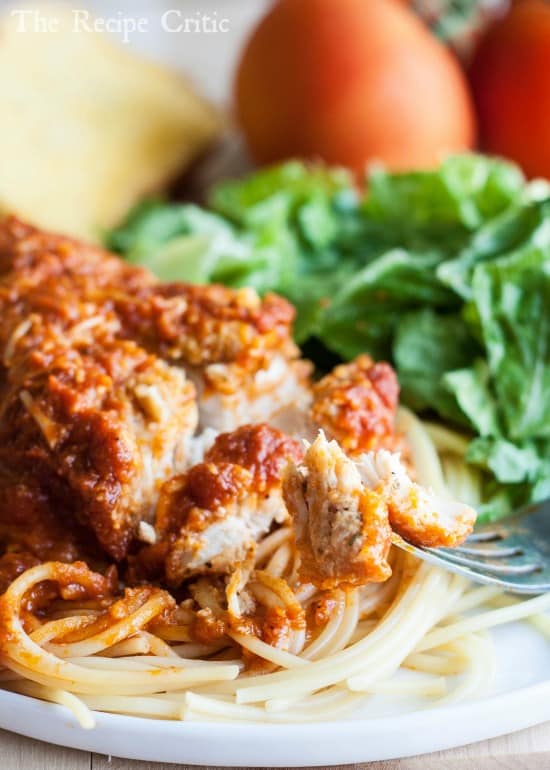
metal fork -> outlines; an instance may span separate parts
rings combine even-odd
[[[521,594],[540,594],[550,591],[550,499],[525,507],[509,518],[477,528],[462,546],[454,548],[426,548],[414,546],[397,537],[392,541],[398,546],[428,562],[465,576],[475,582],[499,586],[506,591]]]

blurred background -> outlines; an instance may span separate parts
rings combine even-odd
[[[528,177],[550,177],[550,4],[545,0],[117,0],[58,0],[54,2],[0,0],[4,26],[11,24],[11,53],[0,43],[0,78],[10,76],[10,100],[3,99],[4,109],[14,124],[10,135],[23,135],[14,117],[25,100],[25,111],[37,113],[24,119],[26,128],[32,122],[38,147],[46,142],[43,129],[48,100],[68,116],[80,78],[79,123],[74,124],[73,141],[89,132],[82,113],[98,109],[99,93],[114,90],[109,99],[121,109],[129,91],[123,87],[124,73],[135,70],[137,92],[140,79],[129,58],[121,70],[99,71],[101,54],[91,54],[92,44],[80,46],[92,28],[117,41],[128,54],[141,54],[184,76],[192,90],[185,97],[173,95],[174,113],[197,98],[218,111],[219,128],[205,127],[201,141],[195,141],[187,119],[187,146],[183,161],[171,164],[150,187],[161,187],[200,165],[199,186],[247,168],[297,157],[346,166],[361,178],[368,166],[379,162],[396,171],[435,167],[447,155],[475,149],[516,161]],[[64,13],[65,37],[49,34],[44,20]],[[7,194],[7,166],[0,174],[0,208]],[[126,122],[112,110],[110,129]],[[22,163],[14,164],[12,179],[20,179]],[[31,62],[17,55],[28,44]],[[74,45],[90,51],[88,60]],[[72,82],[72,96],[63,93]],[[182,126],[181,144],[186,140]]]
[[[147,18],[150,22],[146,31],[135,30],[130,33],[130,44],[137,50],[159,61],[167,63],[188,75],[207,97],[221,104],[227,104],[230,99],[232,79],[242,47],[256,24],[273,4],[275,0],[59,0],[54,4],[50,2],[27,2],[23,0],[0,0],[0,9],[8,12],[13,9],[52,8],[63,4],[75,10],[88,9],[97,17],[115,17],[119,14],[127,18]],[[508,8],[510,0],[411,0],[410,5],[432,28],[438,36],[451,41],[462,53],[470,50],[472,44],[489,19]],[[158,23],[164,13],[175,9],[184,18],[192,19],[199,14],[228,19],[228,31],[221,33],[182,32],[178,34],[167,34]],[[123,41],[123,32],[115,29],[110,33],[119,40]],[[175,16],[170,21],[174,27],[178,21]],[[367,4],[378,0],[363,0]],[[406,5],[408,0],[396,0]]]
[[[128,17],[147,18],[150,22],[145,33],[137,30],[130,33],[131,45],[145,54],[176,68],[191,77],[204,94],[218,103],[228,104],[231,82],[242,47],[257,23],[274,4],[274,0],[83,0],[57,0],[74,9],[89,9],[94,15],[102,17],[121,15]],[[509,7],[510,0],[411,0],[410,5],[442,39],[448,40],[463,53],[470,51],[471,47],[489,20]],[[224,33],[199,33],[182,31],[178,34],[167,34],[157,22],[163,14],[175,10],[184,18],[191,19],[199,15],[228,19],[230,28]],[[27,9],[41,4],[22,1],[0,0],[0,7]],[[113,30],[112,35],[122,41],[122,31]],[[177,19],[174,15],[170,20],[173,27],[177,26]],[[43,2],[44,7],[52,7],[52,2]],[[405,4],[408,0],[396,0]]]

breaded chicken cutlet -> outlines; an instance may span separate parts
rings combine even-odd
[[[309,364],[300,360],[291,336],[292,306],[273,294],[261,300],[253,290],[233,291],[220,286],[195,286],[187,284],[161,284],[150,274],[106,252],[65,237],[44,233],[11,217],[0,226],[0,310],[3,320],[0,338],[2,408],[0,414],[0,462],[8,475],[16,476],[64,510],[69,507],[79,521],[90,526],[110,558],[124,559],[140,521],[152,521],[160,487],[170,476],[184,470],[190,462],[189,442],[198,425],[218,431],[269,417],[306,386]]]
[[[406,444],[394,427],[399,387],[392,367],[363,356],[337,368],[315,384],[310,381],[311,364],[301,359],[292,338],[293,307],[273,293],[260,298],[254,290],[177,283],[161,284],[151,273],[102,250],[38,230],[13,218],[0,223],[0,397],[0,524],[0,536],[41,559],[49,553],[30,544],[25,529],[42,520],[42,540],[54,542],[60,530],[70,534],[65,553],[79,551],[82,531],[92,534],[96,548],[118,563],[130,554],[135,568],[176,586],[196,574],[231,572],[263,536],[283,521],[295,526],[298,548],[307,567],[323,556],[313,541],[329,531],[329,548],[339,552],[332,568],[329,555],[319,574],[331,584],[368,582],[388,577],[389,527],[402,527],[413,540],[416,531],[431,532],[432,542],[453,542],[456,521],[451,518],[438,529],[410,509],[397,508],[388,521],[389,502],[379,502],[379,515],[371,517],[372,493],[359,471],[362,453],[406,451]],[[304,461],[301,439],[313,440],[321,428],[335,441],[313,458],[309,449]],[[316,522],[320,528],[310,541],[302,534]],[[304,487],[305,477],[315,478],[314,497]],[[461,522],[460,537],[464,537],[471,520]]]

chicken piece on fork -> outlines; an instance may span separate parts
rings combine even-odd
[[[341,584],[358,585],[386,580],[392,574],[387,560],[391,543],[391,533],[385,501],[377,493],[363,485],[357,465],[347,457],[335,440],[329,442],[321,432],[315,442],[308,447],[302,464],[289,466],[285,474],[283,484],[284,501],[292,518],[297,549],[301,557],[300,576],[304,582],[310,582],[324,589],[332,589]]]
[[[381,493],[386,501],[390,525],[395,533],[412,544],[423,547],[455,547],[461,544],[473,531],[477,515],[474,509],[465,504],[437,495],[432,491],[411,480],[398,455],[385,450],[380,450],[361,455],[357,460],[357,465],[363,485],[367,488],[377,490]]]
[[[334,440],[329,442],[321,432],[313,444],[308,447],[302,464],[294,464],[287,469],[283,483],[283,495],[293,522],[297,547],[301,560],[300,577],[323,588],[333,588],[339,585],[358,585],[386,580],[392,572],[387,561],[393,531],[415,545],[432,546],[456,546],[472,532],[476,516],[475,511],[466,505],[439,498],[410,479],[398,456],[385,450],[379,450],[359,456],[356,461],[348,457]]]

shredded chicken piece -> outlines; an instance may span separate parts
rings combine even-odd
[[[232,290],[218,285],[201,286],[175,283],[154,286],[132,295],[116,295],[113,307],[123,327],[123,334],[139,340],[143,346],[170,362],[183,366],[197,388],[200,410],[200,427],[229,432],[245,422],[267,420],[286,405],[299,397],[307,386],[311,365],[299,359],[299,351],[292,339],[293,308],[285,299],[269,293],[262,300],[253,289]]]
[[[363,454],[359,459],[357,465],[363,483],[370,489],[378,489],[382,486],[388,507],[390,524],[393,530],[405,540],[417,546],[432,547],[454,547],[461,544],[473,530],[477,513],[468,505],[435,495],[432,490],[426,489],[411,480],[398,456],[385,450]]]
[[[261,536],[267,533],[274,522],[282,524],[288,517],[281,493],[281,472],[290,460],[299,460],[303,454],[299,443],[266,424],[244,426],[232,433],[219,435],[202,462],[194,466],[184,474],[169,481],[163,488],[157,509],[156,529],[162,536],[162,542],[152,548],[165,562],[165,572],[169,583],[176,584],[195,574],[230,572],[247,554]]]
[[[260,358],[251,358],[247,363],[212,364],[199,371],[187,368],[188,374],[196,386],[199,394],[200,421],[201,427],[211,427],[219,431],[228,432],[247,422],[262,422],[275,420],[278,413],[292,403],[301,403],[307,398],[311,365],[308,361],[289,359],[277,352]]]
[[[399,387],[396,375],[391,366],[384,362],[373,362],[368,355],[361,355],[349,363],[339,365],[312,387],[313,398],[309,413],[312,422],[317,429],[322,428],[328,436],[338,442],[347,454],[353,455],[362,452],[383,448],[394,450],[403,447],[402,438],[395,432],[395,419],[398,402]]]
[[[139,522],[137,534],[137,538],[141,541],[152,545],[156,543],[156,532],[154,528],[151,524],[143,520]]]
[[[329,439],[335,439],[350,457],[364,452],[382,448],[400,452],[406,458],[409,450],[403,437],[396,429],[396,417],[399,389],[396,374],[390,365],[384,362],[373,362],[368,355],[360,355],[351,362],[339,365],[301,394],[288,401],[286,407],[272,417],[270,421],[282,430],[298,438],[314,441],[318,431],[322,429]]]
[[[324,589],[331,589],[343,584],[354,585],[384,581],[392,574],[387,560],[391,543],[391,532],[385,500],[378,490],[372,490],[364,486],[356,464],[347,457],[335,441],[329,441],[321,431],[316,440],[307,450],[302,464],[290,466],[284,477],[283,488],[284,499],[293,520],[297,548],[301,557],[300,577],[305,582],[310,582]]]
[[[188,473],[178,496],[181,509],[185,514],[185,521],[171,545],[166,560],[166,576],[171,584],[177,584],[187,577],[202,572],[227,572],[246,556],[247,547],[266,531],[280,510],[277,500],[260,498],[252,489],[253,477],[248,471],[230,463],[204,463],[192,468]],[[210,496],[207,500],[201,499],[201,493],[207,489]]]

